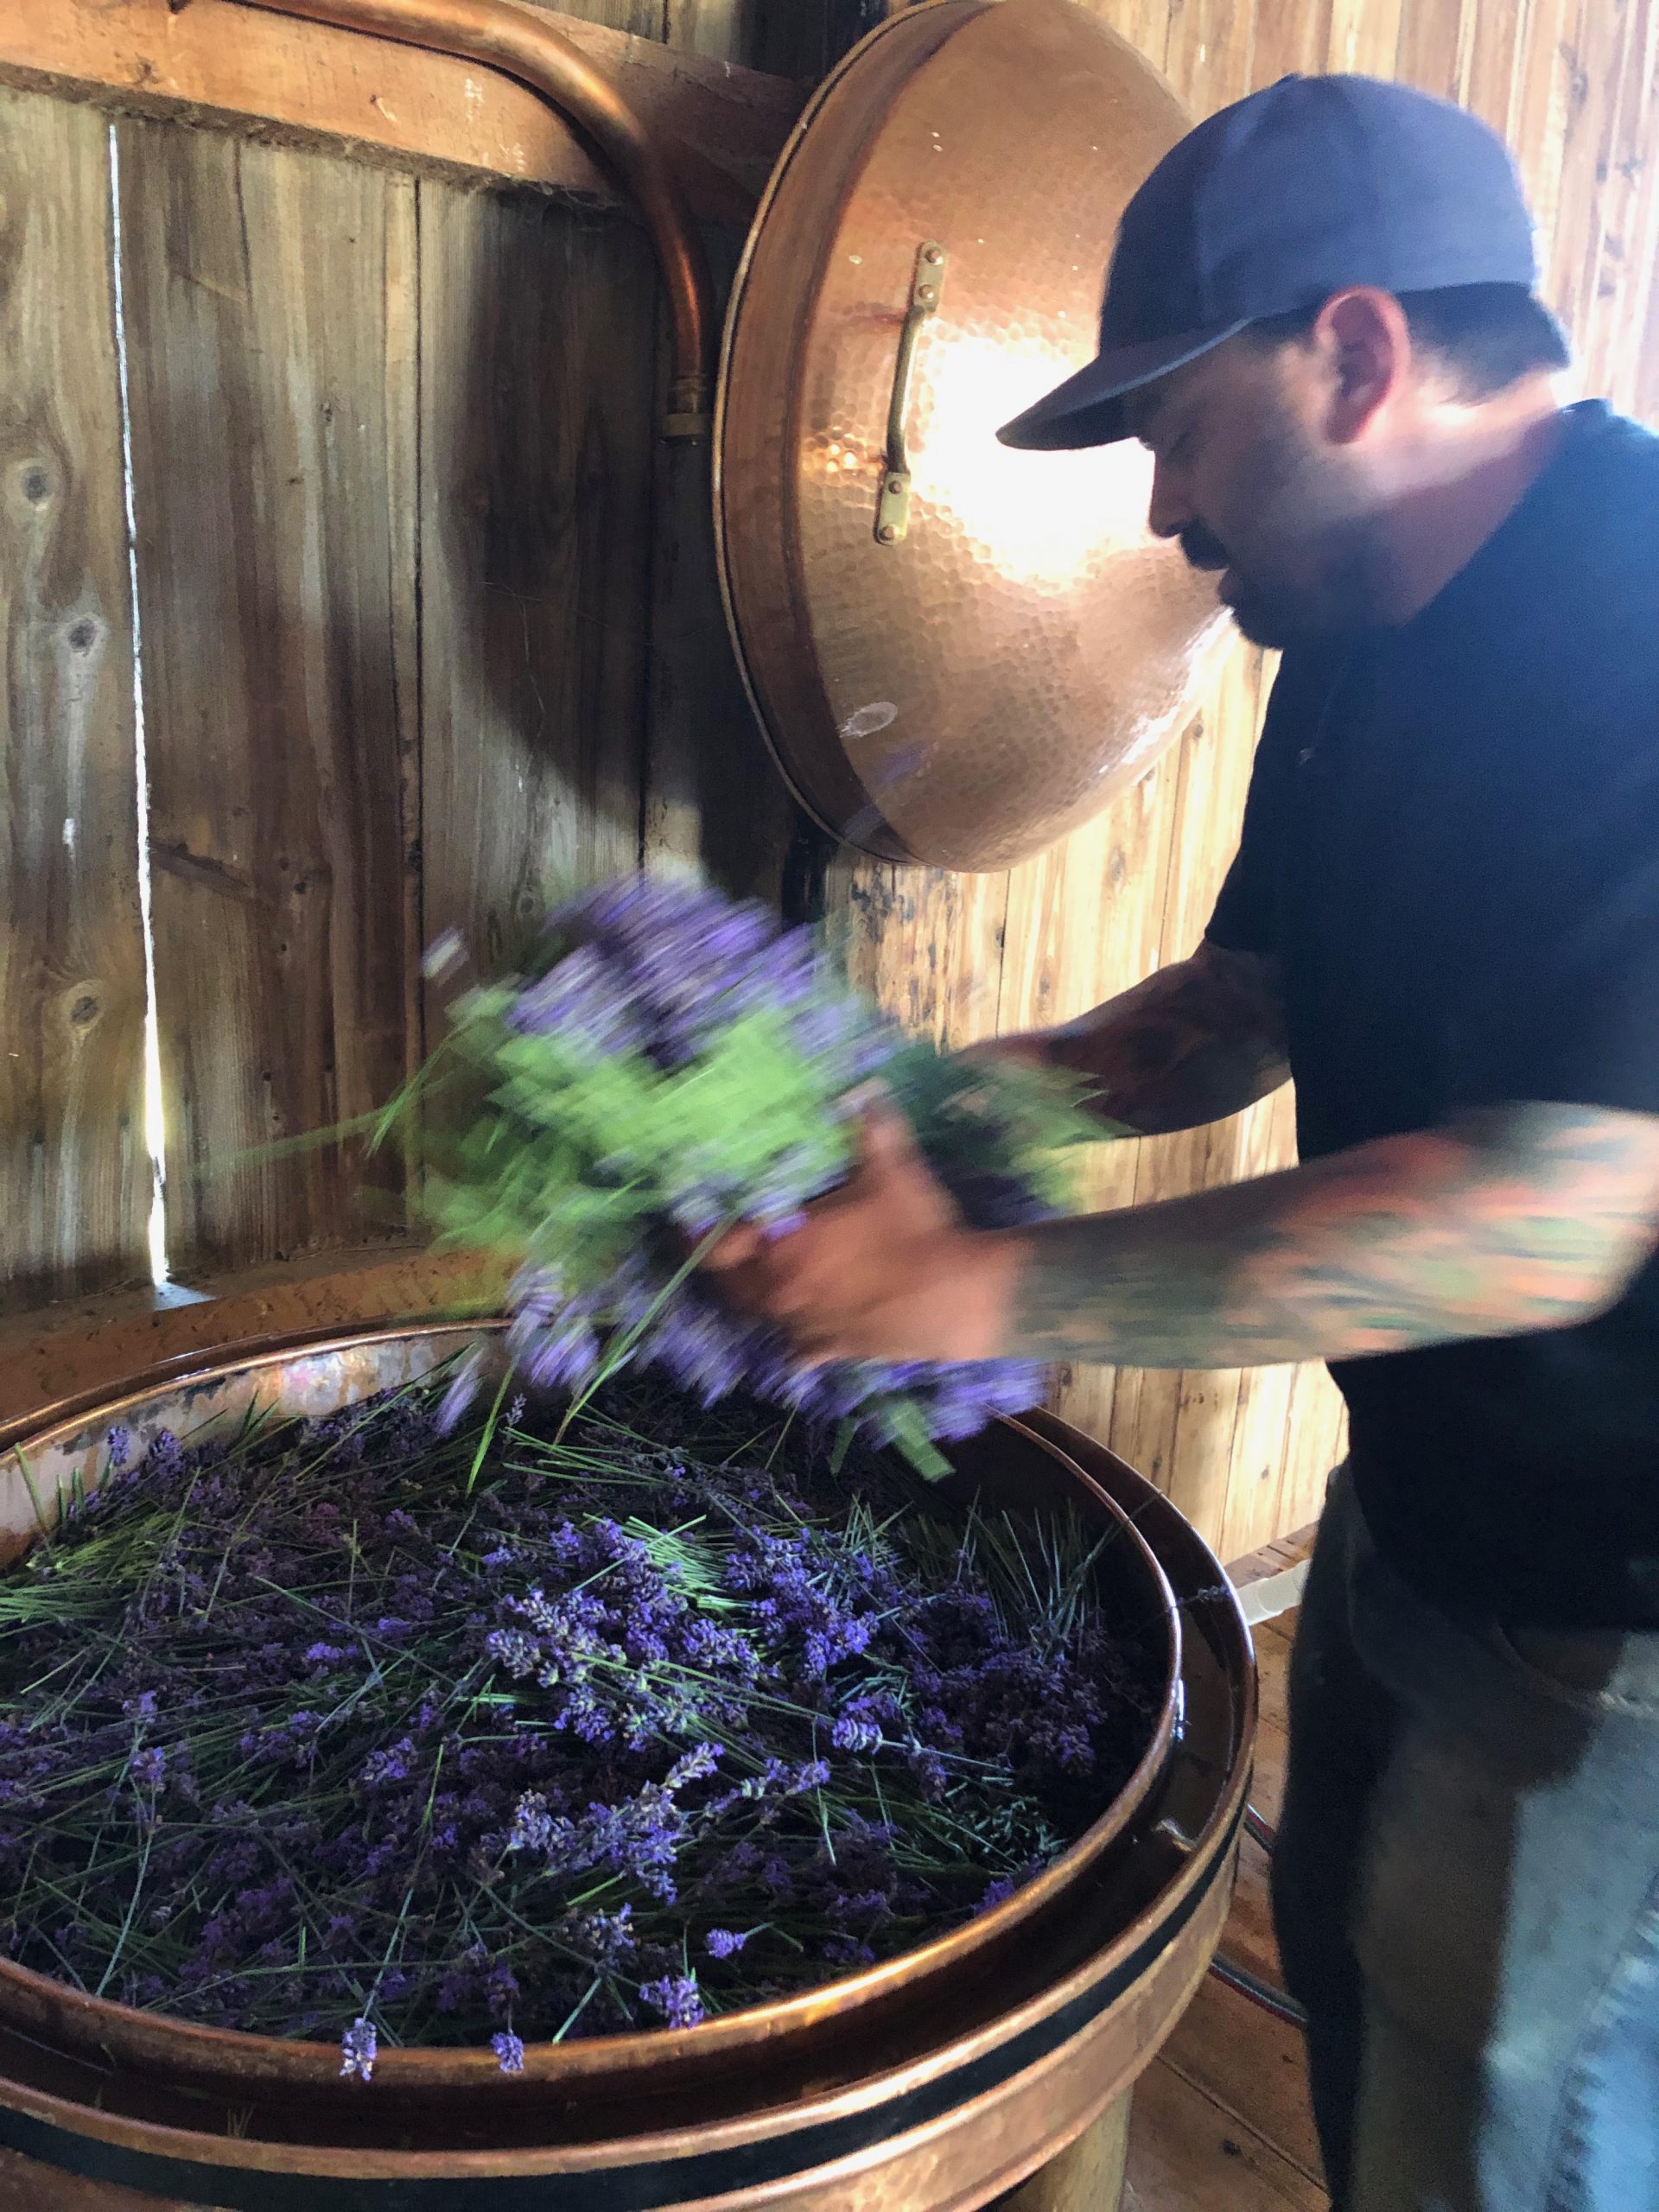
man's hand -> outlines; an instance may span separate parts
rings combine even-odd
[[[1206,938],[1189,958],[1164,968],[1103,1006],[1059,1027],[1002,1039],[1005,1049],[1090,1080],[1091,1111],[1118,1129],[1145,1135],[1189,1128],[1240,1112],[1288,1079],[1281,980],[1274,961],[1215,945]]]
[[[1236,1367],[1363,1355],[1574,1325],[1605,1310],[1659,1246],[1659,1116],[1525,1103],[1472,1116],[1444,1128],[1384,1139],[1252,1182],[1155,1204],[993,1235],[964,1228],[891,1108],[869,1117],[859,1168],[846,1185],[811,1210],[805,1228],[769,1243],[751,1230],[734,1233],[715,1255],[736,1303],[771,1316],[811,1358],[966,1359],[1004,1355],[1154,1367]]]
[[[968,1360],[994,1357],[1004,1348],[1021,1239],[968,1230],[918,1151],[906,1122],[889,1104],[869,1108],[861,1122],[858,1166],[845,1185],[811,1207],[803,1228],[771,1240],[747,1226],[724,1239],[708,1261],[734,1304],[779,1323],[798,1352],[811,1359]]]
[[[970,1065],[990,1065],[999,1063],[1050,1069],[1058,1064],[1050,1048],[1049,1040],[1057,1032],[1027,1032],[982,1039],[956,1051],[955,1059]]]

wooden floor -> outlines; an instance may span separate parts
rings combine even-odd
[[[1125,2212],[1326,2212],[1300,2033],[1211,1977],[1135,2090]],[[1262,1718],[1253,1802],[1268,1821],[1276,1821],[1282,1787],[1286,1745],[1286,1676],[1296,1616],[1293,1611],[1255,1626],[1262,1687]],[[1268,1911],[1264,1853],[1246,1838],[1236,1897],[1223,1948],[1237,1963],[1276,1983],[1280,1978]],[[1263,1557],[1262,1573],[1277,1572],[1294,1559]]]

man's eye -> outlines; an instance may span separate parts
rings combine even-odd
[[[1141,435],[1139,442],[1159,466],[1166,466],[1182,458],[1190,448],[1192,439],[1192,429],[1189,426],[1172,437],[1160,433]]]

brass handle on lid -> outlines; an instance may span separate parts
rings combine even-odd
[[[939,303],[945,259],[944,247],[931,240],[924,242],[918,251],[911,296],[900,336],[887,420],[885,467],[875,527],[876,539],[885,546],[901,542],[907,531],[911,484],[906,442],[911,380],[918,337],[922,323],[935,312]]]

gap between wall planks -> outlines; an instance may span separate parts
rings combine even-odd
[[[111,264],[107,132],[102,118],[33,95],[0,95],[0,1304],[20,1307],[144,1275],[150,1187],[143,1110],[145,978],[137,879],[132,648]]]

